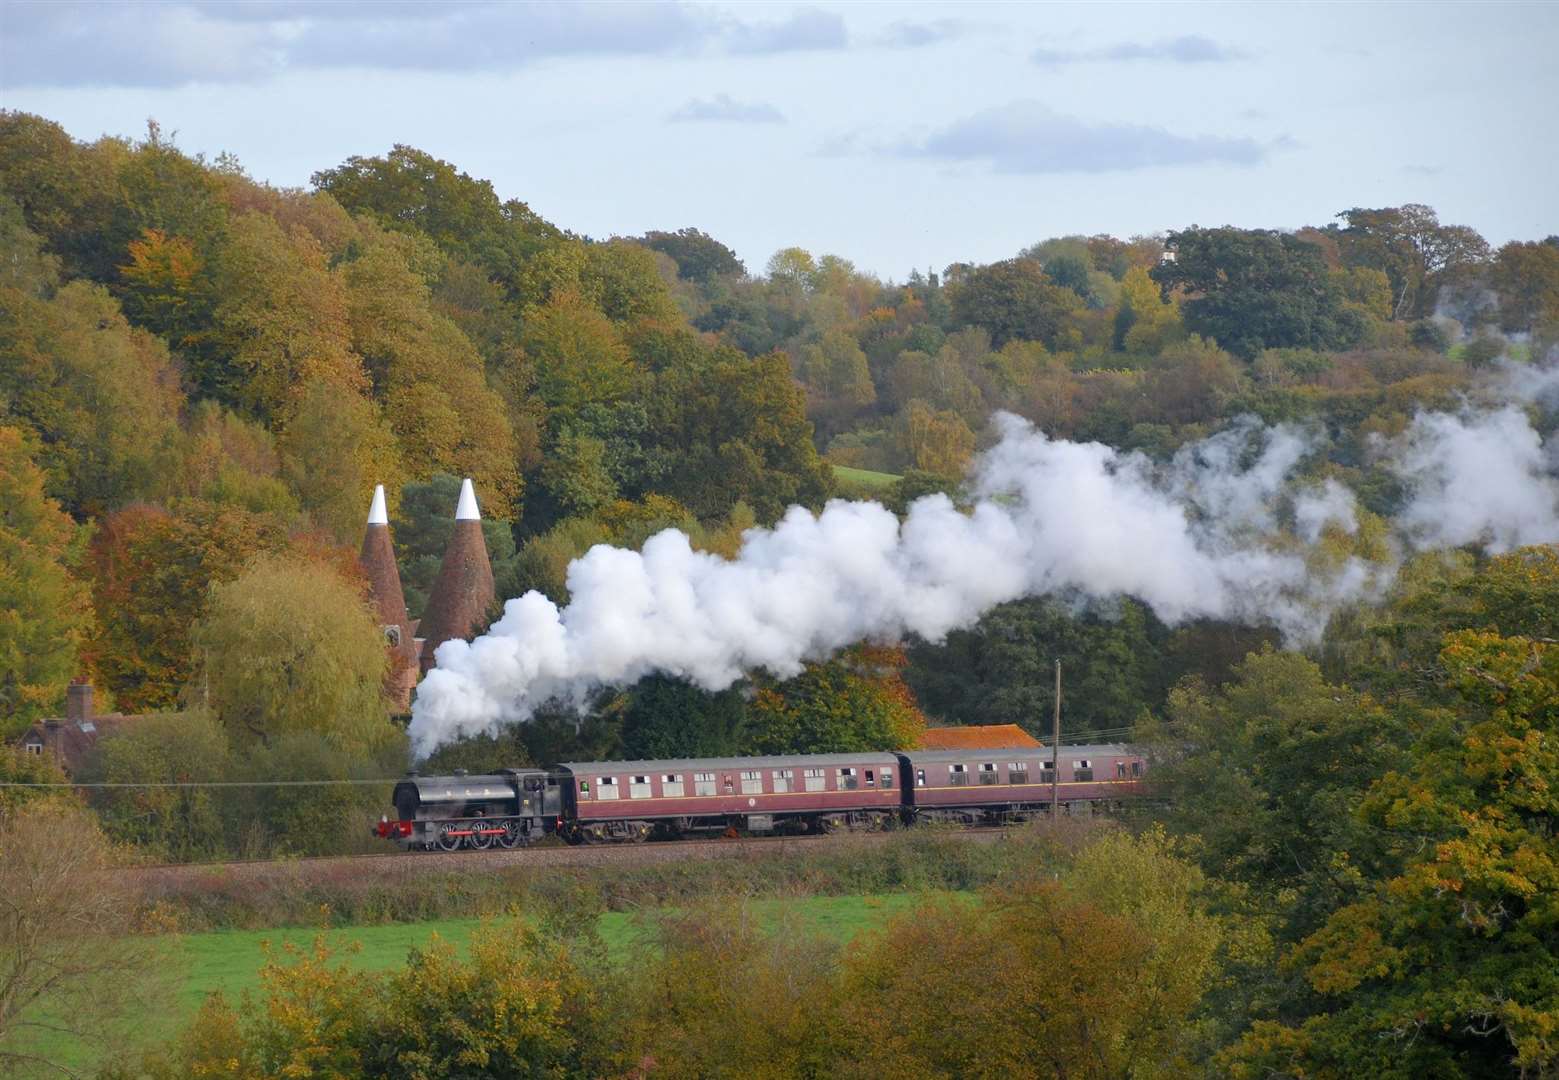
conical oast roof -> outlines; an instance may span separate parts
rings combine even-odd
[[[386,646],[391,658],[390,668],[386,676],[386,693],[396,711],[403,711],[409,707],[410,695],[417,678],[418,658],[388,524],[383,485],[378,485],[375,490],[365,529],[359,560],[369,584],[372,602],[380,625],[386,635]]]
[[[442,643],[453,638],[469,639],[484,622],[495,597],[494,581],[471,480],[463,482],[456,514],[455,526],[437,578],[417,629],[424,640],[421,663],[424,673],[433,666],[434,651]]]
[[[409,640],[409,619],[386,513],[383,486],[377,485],[365,530],[359,561],[369,582],[373,600],[381,625],[401,627],[403,639]]]

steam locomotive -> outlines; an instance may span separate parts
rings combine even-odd
[[[1062,746],[1059,756],[1044,748],[891,751],[816,755],[567,763],[552,769],[502,769],[490,775],[407,776],[393,788],[394,819],[384,816],[374,834],[413,850],[514,848],[556,834],[571,843],[628,842],[718,834],[822,833],[846,829],[882,829],[924,821],[992,825],[1049,814],[1053,798],[1068,813],[1121,803],[1145,794],[1144,759],[1121,744]]]

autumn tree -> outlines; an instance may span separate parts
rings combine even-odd
[[[182,400],[177,371],[162,341],[131,327],[105,289],[79,280],[59,289],[55,269],[37,256],[37,240],[0,209],[0,237],[35,252],[25,278],[19,274],[29,261],[18,259],[11,265],[18,275],[0,284],[0,408],[11,422],[23,425],[39,438],[40,463],[48,472],[50,490],[76,512],[99,513],[153,492],[158,472],[167,467]]]
[[[313,378],[359,390],[366,385],[361,363],[352,351],[347,299],[342,285],[331,272],[319,243],[301,228],[288,235],[273,218],[253,212],[238,216],[231,225],[230,237],[213,269],[214,287],[220,299],[213,313],[211,329],[190,361],[192,382],[199,392],[266,418],[283,414],[294,401],[298,388]]]
[[[975,450],[975,435],[961,416],[950,410],[934,410],[918,399],[910,401],[899,419],[897,437],[906,467],[950,478],[960,478],[967,470]]]
[[[83,537],[69,517],[44,492],[44,474],[35,466],[29,443],[18,429],[0,426],[0,700],[5,735],[13,735],[41,716],[59,713],[67,683],[78,673],[78,656],[91,628],[91,608],[87,590],[72,572],[81,555]]]
[[[1405,204],[1399,207],[1353,208],[1337,215],[1345,222],[1337,234],[1348,263],[1384,271],[1390,279],[1394,297],[1392,318],[1405,318],[1432,314],[1439,288],[1489,260],[1489,244],[1469,226],[1443,225],[1432,208],[1421,204]]]
[[[1509,242],[1496,252],[1490,276],[1492,285],[1498,294],[1500,324],[1505,330],[1516,331],[1559,323],[1559,243],[1551,240],[1539,243]]]
[[[123,872],[123,860],[89,811],[58,799],[43,799],[0,810],[0,988],[0,1071],[9,1076],[68,1075],[71,1066],[61,1052],[86,1046],[106,1053],[131,1036],[130,1020],[172,991],[158,973],[167,970],[166,940],[144,933],[139,879]]]
[[[378,406],[355,391],[317,379],[304,388],[278,441],[280,469],[304,510],[339,542],[354,543],[360,539],[366,512],[365,495],[381,482],[393,498],[398,496],[404,471],[399,447]]]
[[[521,490],[513,433],[501,398],[487,383],[482,359],[456,325],[433,309],[429,280],[440,271],[443,257],[423,239],[386,232],[366,222],[358,246],[358,255],[336,270],[344,286],[352,350],[362,358],[387,421],[397,438],[402,460],[414,476],[444,471],[472,477],[481,487],[485,503],[494,514],[507,518],[515,507]]]
[[[91,647],[96,674],[121,708],[130,713],[171,708],[195,670],[190,634],[192,624],[205,613],[208,588],[212,583],[232,580],[258,552],[283,550],[288,544],[287,522],[272,515],[200,500],[182,500],[171,512],[148,506],[133,506],[104,518],[93,540],[87,562],[92,580],[92,601],[97,617]]]
[[[317,732],[338,746],[370,748],[382,743],[390,734],[382,686],[387,657],[383,637],[359,587],[325,565],[269,555],[255,560],[238,576],[212,586],[209,607],[190,635],[199,661],[196,697],[211,708],[237,743],[269,741],[294,732]]]

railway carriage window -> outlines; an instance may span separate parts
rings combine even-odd
[[[864,777],[865,786],[869,788],[875,786],[874,770],[865,770]]]
[[[1074,760],[1073,767],[1073,781],[1093,781],[1093,775],[1091,762],[1085,759]]]
[[[809,768],[804,770],[804,785],[806,792],[821,791],[825,789],[825,771],[820,768]]]
[[[579,790],[581,795],[588,798],[590,789],[590,782],[586,779],[581,779],[579,782]]]
[[[1028,762],[1009,762],[1008,767],[1008,783],[1014,785],[1023,785],[1028,783]]]
[[[1127,767],[1125,762],[1116,761],[1116,771],[1117,779],[1124,779],[1127,774]]]
[[[1055,772],[1057,764],[1053,761],[1042,762],[1041,779],[1041,783],[1051,783],[1056,779]]]
[[[924,769],[916,769],[916,787],[924,787],[926,784],[926,773]]]
[[[746,795],[761,794],[763,790],[761,776],[761,772],[757,770],[741,771],[741,793]]]
[[[953,786],[966,786],[968,783],[968,774],[966,765],[960,763],[951,765],[949,772],[949,783]]]
[[[694,773],[695,796],[716,796],[716,781],[714,773]]]
[[[616,777],[600,777],[597,782],[597,790],[596,799],[601,800],[616,800],[619,796],[618,786]]]
[[[881,778],[880,785],[883,790],[891,789],[893,785],[893,770],[889,768],[885,768],[881,770]]]
[[[777,769],[772,771],[773,793],[790,793],[793,777],[793,769]]]
[[[663,774],[662,785],[662,793],[663,797],[679,798],[684,796],[684,784],[682,774]]]
[[[1135,778],[1142,775],[1143,764],[1139,761],[1133,761],[1131,764],[1131,776]]]
[[[629,792],[630,798],[651,798],[651,791],[650,780],[648,776],[634,776],[630,778]]]
[[[856,790],[859,784],[855,769],[851,766],[838,769],[838,790]]]
[[[980,766],[980,783],[983,785],[993,785],[998,783],[999,778],[994,763],[982,763]]]

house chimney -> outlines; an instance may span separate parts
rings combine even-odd
[[[93,687],[89,681],[72,682],[67,688],[66,720],[78,724],[93,718]]]

